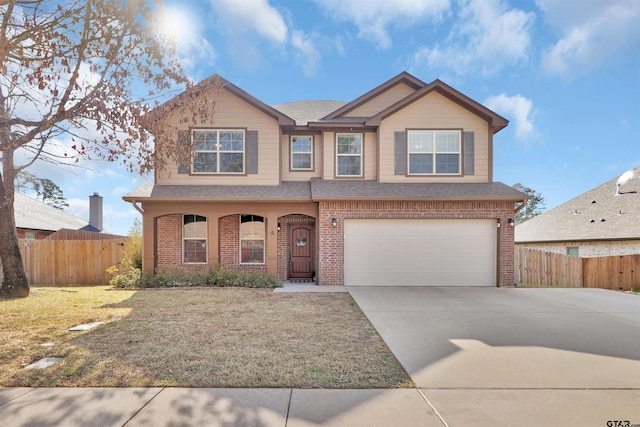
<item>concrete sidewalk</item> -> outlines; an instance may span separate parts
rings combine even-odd
[[[370,390],[274,389],[206,389],[158,388],[0,388],[0,423],[4,426],[89,426],[93,427],[122,426],[246,426],[264,427],[359,426],[376,427],[403,426],[444,426],[442,422],[417,389]]]

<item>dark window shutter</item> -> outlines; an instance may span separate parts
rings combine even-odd
[[[178,152],[178,159],[182,162],[190,158],[190,153],[187,151],[190,151],[190,130],[178,130],[177,148]],[[190,163],[180,163],[178,167],[178,174],[190,174]]]
[[[406,133],[403,131],[395,131],[394,134],[394,146],[395,168],[395,175],[405,175],[407,169],[406,165],[407,161],[406,150],[407,150],[406,137]]]
[[[463,174],[467,175],[474,175],[474,131],[463,132],[464,166]]]
[[[246,174],[258,174],[258,131],[248,130],[250,131],[246,131]]]

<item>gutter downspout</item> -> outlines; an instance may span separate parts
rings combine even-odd
[[[141,202],[134,200],[130,201],[130,202],[136,211],[137,211],[142,215],[144,214],[144,210],[137,204],[141,203]]]

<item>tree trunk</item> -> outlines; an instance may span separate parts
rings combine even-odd
[[[10,298],[27,297],[30,291],[28,281],[21,256],[15,223],[14,212],[14,177],[13,150],[4,151],[2,156],[3,172],[0,176],[0,259],[2,266],[3,279],[0,288],[0,298]]]

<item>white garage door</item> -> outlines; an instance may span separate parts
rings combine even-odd
[[[345,224],[344,248],[345,254],[345,286],[496,286],[497,233],[495,220],[479,220],[453,219],[449,220],[395,219],[378,220],[346,219]]]

